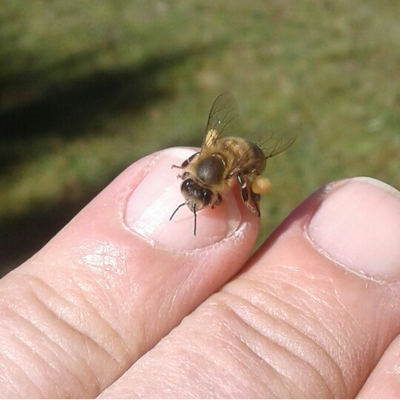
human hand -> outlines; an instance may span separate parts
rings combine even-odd
[[[368,178],[355,178],[330,184],[314,193],[290,215],[253,256],[249,258],[257,237],[259,218],[244,206],[239,193],[229,194],[218,207],[198,212],[197,236],[193,236],[193,216],[186,206],[169,222],[170,215],[182,200],[175,171],[169,166],[182,162],[192,151],[185,149],[169,149],[140,160],[122,173],[37,254],[0,281],[0,392],[2,397],[269,397],[399,397],[400,391],[398,362],[400,322],[400,200],[399,193],[383,183]]]

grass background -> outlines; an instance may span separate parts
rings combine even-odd
[[[262,201],[261,242],[298,203],[321,185],[335,179],[360,175],[372,176],[400,188],[399,164],[400,142],[400,2],[367,0],[299,1],[146,0],[57,0],[3,0],[0,9],[0,258],[4,273],[28,257],[45,243],[93,197],[127,166],[144,155],[169,146],[200,145],[211,103],[223,90],[231,90],[238,98],[244,136],[260,138],[296,133],[297,141],[290,149],[268,162],[268,173],[274,188]]]

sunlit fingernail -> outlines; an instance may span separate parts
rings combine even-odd
[[[346,268],[353,270],[359,273],[384,279],[400,279],[400,193],[392,187],[379,181],[369,178],[355,178],[336,183],[329,191],[311,220],[308,230],[309,236],[314,244],[329,257],[336,261]]]
[[[183,206],[177,211],[172,220],[169,219],[173,213],[184,200],[180,190],[182,180],[177,177],[179,169],[171,169],[172,164],[179,165],[192,154],[193,150],[179,148],[164,150],[149,171],[133,192],[128,200],[125,215],[125,222],[128,227],[144,237],[159,243],[166,247],[181,250],[188,250],[211,245],[234,233],[241,222],[240,210],[234,196],[228,193],[224,198],[222,203],[214,209],[207,208],[197,212],[196,237],[194,233],[194,216],[187,206]]]

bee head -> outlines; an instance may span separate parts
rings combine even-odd
[[[193,213],[200,210],[211,203],[213,195],[211,190],[205,188],[197,184],[193,179],[189,178],[184,181],[181,186],[181,191],[186,200],[185,204],[186,204]]]
[[[193,212],[194,216],[194,235],[196,235],[197,216],[196,213],[199,209],[200,210],[206,206],[210,205],[213,197],[212,191],[208,189],[202,187],[196,183],[195,183],[193,179],[189,178],[182,183],[181,187],[181,191],[186,201],[178,206],[171,216],[170,219],[171,221],[175,214],[182,206],[187,205],[189,209]]]

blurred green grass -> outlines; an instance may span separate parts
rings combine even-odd
[[[39,248],[87,202],[129,164],[145,155],[169,146],[200,145],[209,109],[214,99],[224,90],[230,90],[237,96],[245,135],[258,138],[296,133],[297,141],[289,150],[268,162],[267,173],[273,183],[273,189],[262,201],[262,223],[259,244],[298,203],[321,185],[335,179],[360,175],[372,176],[400,188],[399,164],[400,138],[400,3],[392,1],[330,1],[304,0],[300,2],[252,0],[248,1],[192,0],[186,2],[135,0],[94,1],[3,0],[0,15],[0,251],[4,263],[11,267]]]

